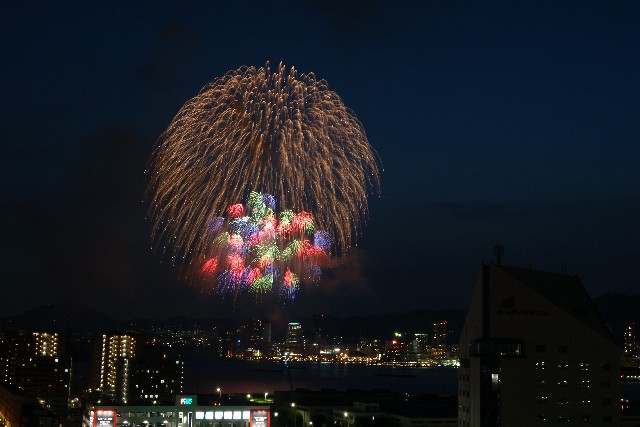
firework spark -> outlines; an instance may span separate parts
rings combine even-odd
[[[220,224],[218,218],[226,213],[233,218],[242,218],[244,213],[237,204],[225,211],[231,201],[245,200],[251,191],[268,191],[276,195],[260,201],[268,210],[277,204],[299,212],[298,216],[286,216],[278,224],[285,232],[308,231],[307,212],[314,212],[317,225],[335,237],[331,243],[340,252],[349,248],[355,241],[368,214],[367,194],[379,191],[378,156],[368,143],[363,126],[335,92],[328,89],[327,83],[311,74],[298,74],[294,67],[287,69],[282,63],[272,74],[268,62],[263,68],[245,67],[229,72],[207,85],[181,108],[161,137],[152,157],[148,177],[148,194],[154,241],[157,248],[170,255],[174,263],[185,265],[212,253]],[[248,205],[253,206],[257,201],[249,200]]]

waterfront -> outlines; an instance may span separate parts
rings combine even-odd
[[[306,363],[284,363],[261,361],[248,361],[233,359],[223,359],[212,361],[185,361],[185,376],[184,391],[188,393],[215,393],[216,388],[220,387],[224,393],[261,393],[279,390],[288,390],[292,387],[314,390],[327,389],[343,390],[348,389],[382,389],[413,394],[434,393],[457,394],[457,369],[448,367],[423,368],[361,365],[356,364]],[[640,382],[621,384],[621,393],[624,398],[634,401],[640,401]]]
[[[327,389],[383,389],[413,394],[434,393],[457,394],[457,369],[446,367],[420,368],[408,367],[376,366],[355,364],[315,363],[284,363],[261,361],[246,361],[234,359],[223,359],[214,361],[190,361],[185,363],[185,376],[184,391],[191,393],[214,393],[218,386],[226,393],[260,393],[293,388],[303,388],[312,390]]]

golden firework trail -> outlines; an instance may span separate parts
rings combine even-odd
[[[184,104],[161,136],[152,156],[148,172],[147,197],[150,203],[154,245],[180,265],[205,258],[212,248],[213,239],[207,229],[207,220],[223,214],[230,204],[245,199],[252,191],[267,192],[274,195],[279,207],[300,211],[313,212],[320,227],[334,235],[337,250],[343,252],[353,245],[368,215],[367,195],[379,192],[379,158],[368,142],[363,126],[352,111],[346,107],[337,93],[329,89],[326,81],[316,79],[314,74],[299,74],[292,66],[289,70],[282,64],[272,73],[268,62],[263,68],[243,67],[228,72],[204,87],[199,94]]]

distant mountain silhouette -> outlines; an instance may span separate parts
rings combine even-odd
[[[121,322],[99,311],[67,303],[47,305],[16,315],[0,319],[0,328],[4,330],[16,328],[36,329],[72,333],[86,333],[129,330],[131,331],[149,329],[151,325],[185,329],[206,328],[216,325],[228,328],[241,322],[228,319],[196,319],[185,316],[177,316],[165,320],[153,319],[133,319],[127,322]],[[414,310],[409,312],[347,317],[341,318],[330,316],[315,317],[310,316],[296,319],[302,323],[305,336],[312,338],[310,334],[316,329],[320,328],[325,336],[332,338],[342,337],[345,342],[354,342],[366,338],[392,339],[394,332],[403,332],[409,340],[414,333],[432,333],[432,323],[441,320],[448,320],[447,341],[451,344],[456,344],[466,315],[466,309],[450,309],[448,310]],[[594,303],[612,331],[617,342],[621,343],[624,322],[630,320],[640,321],[640,295],[628,295],[617,293],[611,293],[594,298]],[[283,340],[286,323],[273,325],[273,339]]]
[[[67,303],[59,303],[57,304],[51,304],[30,310],[24,313],[0,319],[0,326],[4,329],[20,328],[46,330],[58,332],[85,333],[108,331],[117,331],[123,329],[123,323],[101,312],[94,310],[85,308],[78,305]]]

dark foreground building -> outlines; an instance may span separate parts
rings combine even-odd
[[[70,398],[73,366],[71,357],[66,355],[66,338],[61,334],[55,332],[39,331],[33,331],[25,329],[18,329],[5,332],[3,345],[0,350],[0,370],[2,370],[3,381],[13,385],[40,400],[46,408],[63,409],[68,407]]]
[[[50,410],[43,408],[37,398],[23,391],[16,386],[0,382],[0,425],[7,427],[57,427],[60,425],[58,416]]]
[[[496,265],[483,265],[476,284],[460,339],[460,350],[458,427],[492,426],[536,426],[546,423],[566,425],[620,425],[620,351],[605,324],[578,278],[564,275]]]

